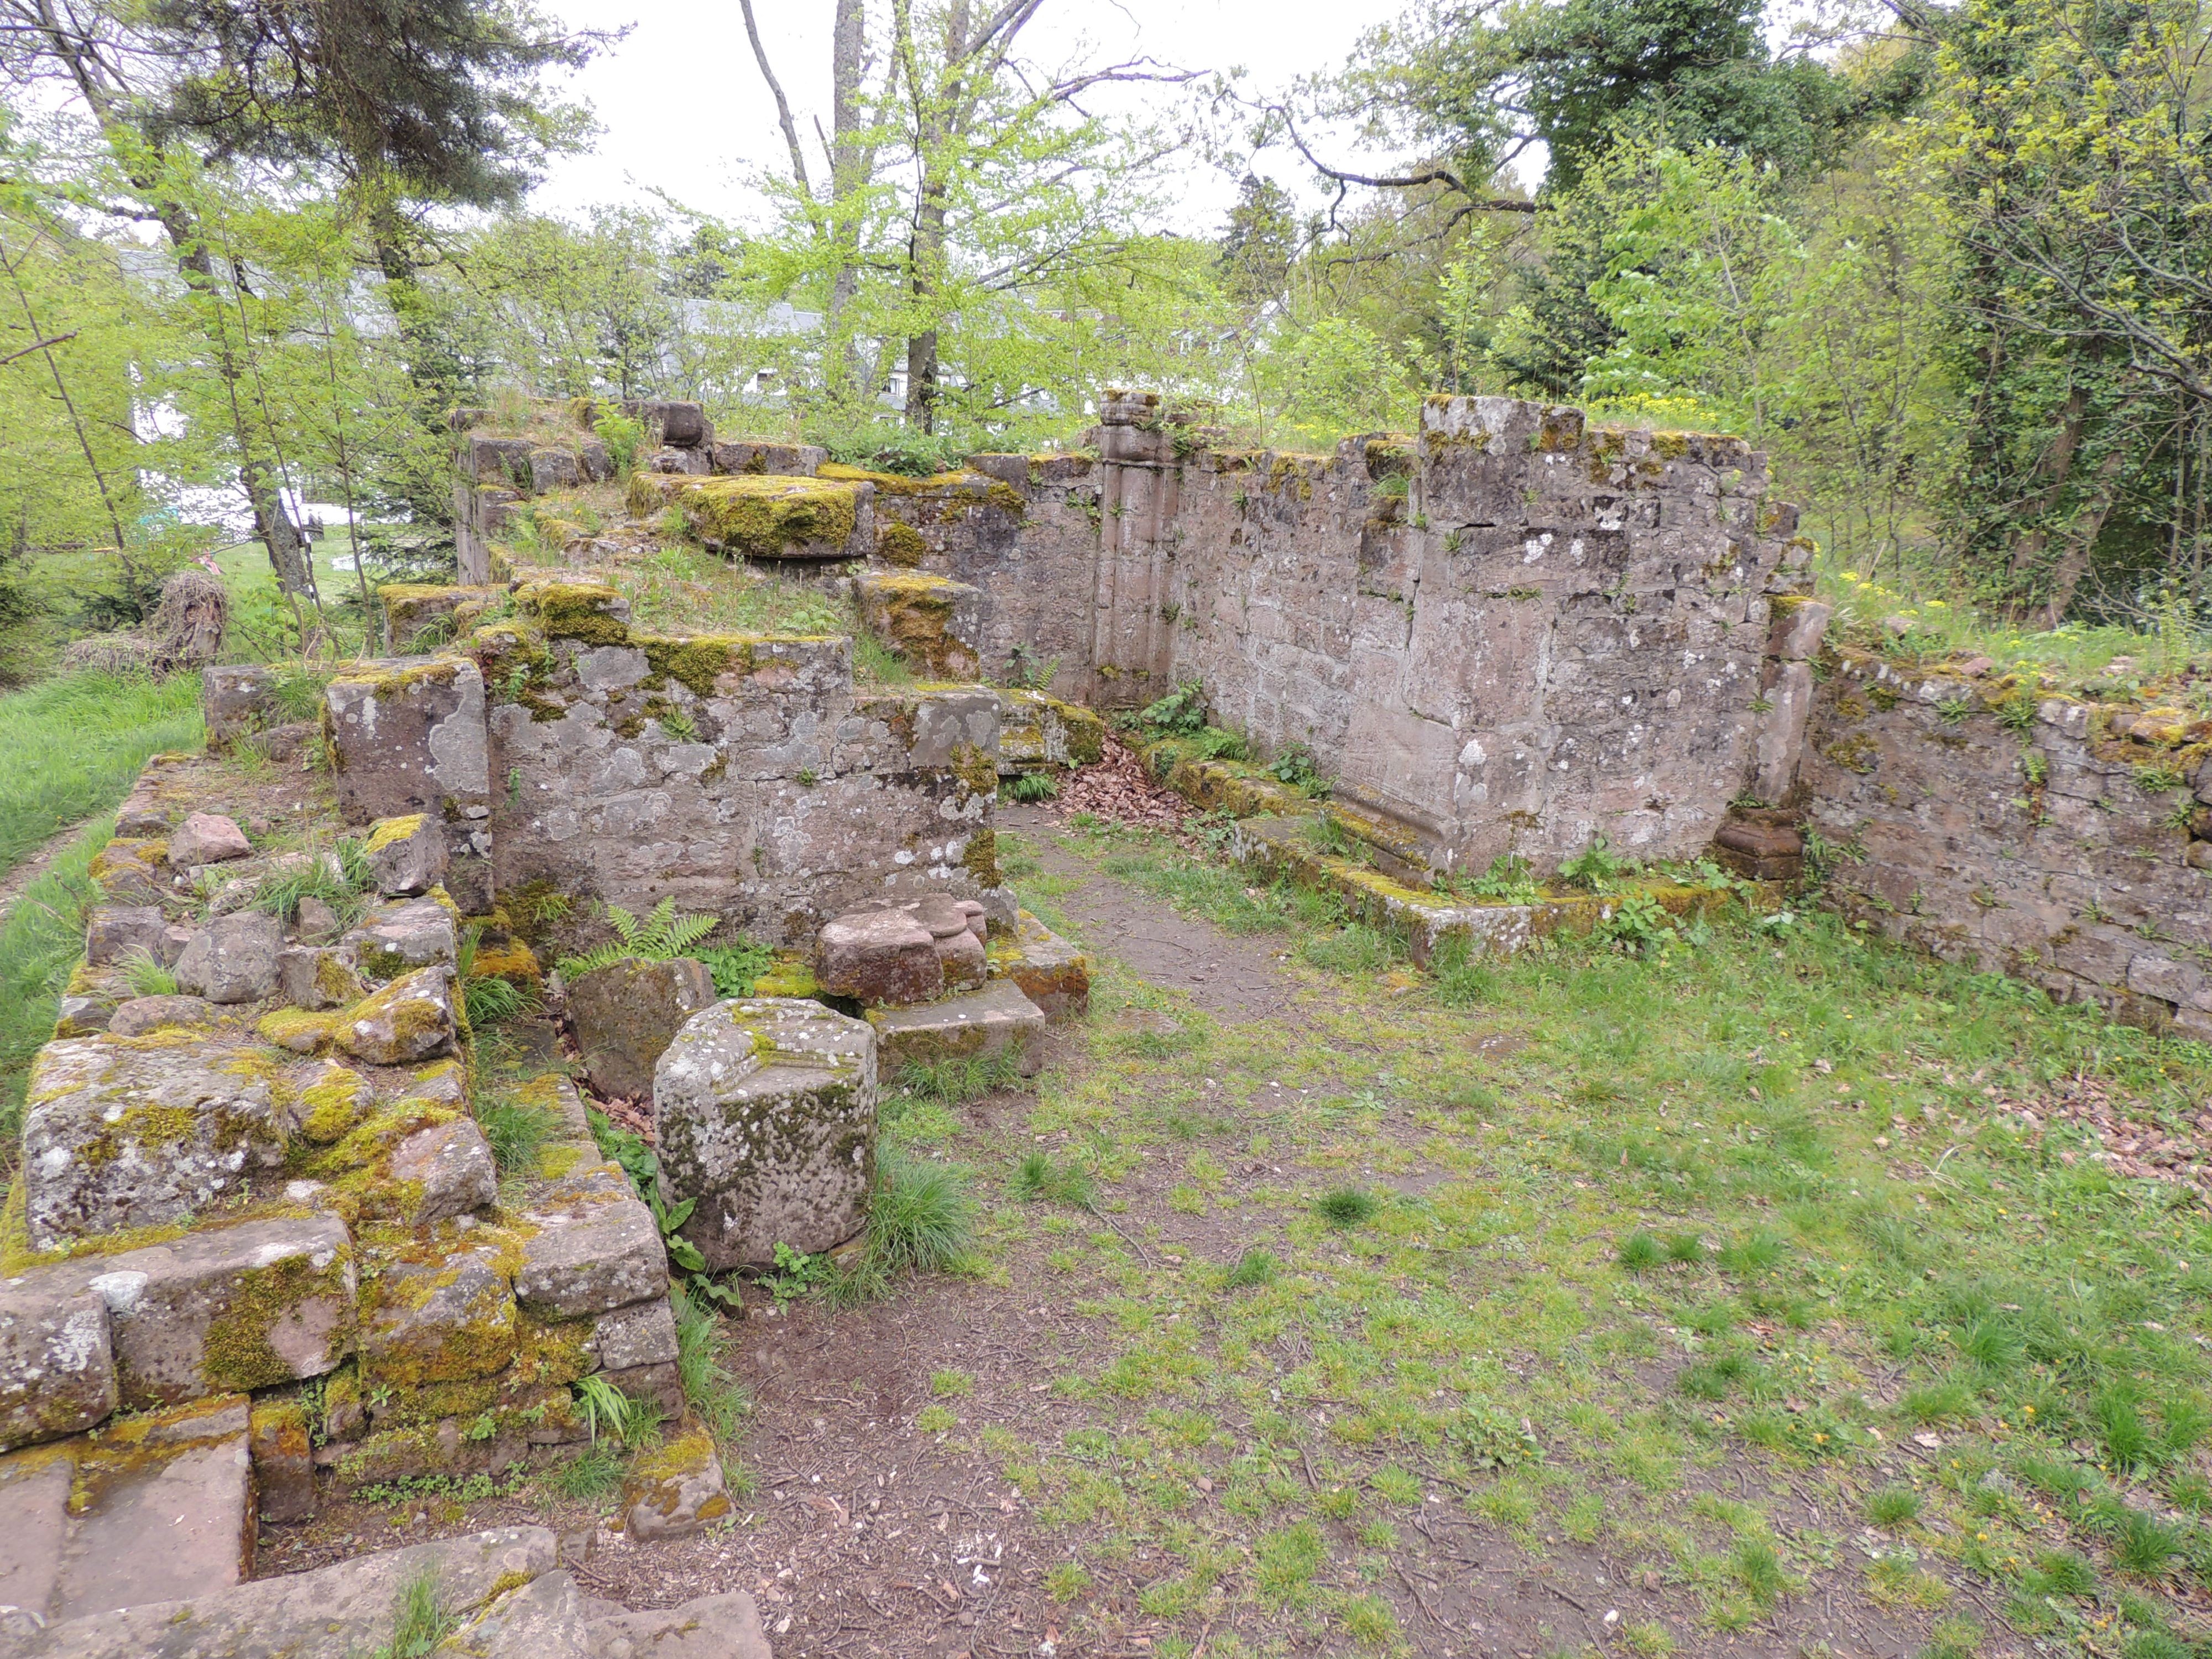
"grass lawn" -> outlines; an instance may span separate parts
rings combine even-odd
[[[58,831],[117,805],[148,757],[157,751],[199,749],[204,739],[198,675],[181,673],[161,683],[94,674],[60,677],[0,698],[0,868],[3,876]]]
[[[26,1073],[33,1054],[52,1035],[58,995],[82,951],[86,915],[97,898],[96,888],[86,872],[92,860],[110,838],[112,819],[89,825],[17,899],[0,927],[0,1177],[13,1171],[16,1159]]]
[[[994,1463],[1050,1534],[1050,1589],[1072,1630],[1151,1632],[1152,1652],[1489,1651],[1452,1616],[1451,1527],[1507,1541],[1535,1565],[1594,1551],[1672,1606],[1668,1616],[1591,1628],[1563,1607],[1556,1650],[1811,1651],[1807,1622],[1821,1612],[1881,1623],[1931,1656],[2022,1651],[2031,1638],[2131,1659],[2165,1659],[2212,1629],[2206,1342],[2212,1338],[2212,1216],[2185,1187],[2116,1176],[2068,1112],[2086,1101],[2187,1133],[2212,1089],[2212,1054],[1866,939],[1826,915],[1731,922],[1635,953],[1578,942],[1431,976],[1411,972],[1381,941],[1149,836],[1073,830],[1060,839],[1092,869],[1243,933],[1267,933],[1302,988],[1296,1019],[1231,1023],[1115,971],[1102,981],[1079,1061],[1052,1069],[1008,1133],[916,1114],[895,1131],[986,1172],[988,1248],[1016,1299],[1066,1310],[1041,1364],[1076,1424],[1039,1435],[1024,1396],[945,1400],[916,1425]],[[1007,836],[1013,878],[1048,922],[1060,890]]]

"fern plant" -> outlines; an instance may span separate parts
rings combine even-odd
[[[607,906],[605,917],[617,936],[617,941],[599,945],[580,956],[562,957],[556,965],[564,978],[572,979],[627,958],[664,962],[684,955],[717,926],[719,919],[713,916],[678,916],[672,898],[665,898],[642,920],[618,906]]]

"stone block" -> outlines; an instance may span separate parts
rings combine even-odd
[[[808,562],[864,558],[874,547],[873,485],[850,481],[750,475],[692,477],[671,491],[668,497],[695,537],[729,556],[760,560]]]
[[[209,666],[202,670],[203,714],[210,749],[221,750],[271,723],[277,684],[276,670],[264,665]]]
[[[441,820],[427,813],[416,813],[380,821],[372,826],[364,843],[370,872],[380,891],[387,896],[420,896],[442,882],[450,863],[446,835]]]
[[[1002,711],[999,751],[1000,773],[1040,769],[1048,765],[1072,768],[1096,763],[1103,755],[1104,722],[1095,712],[1034,690],[1007,690],[1000,693]]]
[[[678,1340],[673,1312],[665,1294],[658,1298],[601,1314],[595,1322],[592,1340],[592,1352],[601,1367],[611,1372],[633,1372],[645,1367],[674,1364],[678,1357]]]
[[[603,1612],[586,1603],[586,1628],[599,1659],[770,1659],[770,1648],[752,1595],[737,1591],[701,1597],[665,1609]]]
[[[96,908],[88,919],[84,957],[88,965],[99,966],[122,963],[139,952],[158,962],[168,922],[161,907],[105,905]]]
[[[350,951],[362,972],[374,980],[390,979],[413,969],[440,964],[453,967],[458,961],[458,933],[452,910],[433,896],[390,902],[373,908],[341,943]]]
[[[568,1010],[579,1051],[595,1091],[602,1097],[641,1100],[651,1094],[654,1066],[678,1030],[695,1014],[713,1005],[717,997],[711,975],[702,963],[688,957],[659,962],[627,957],[577,977],[567,988]]]
[[[696,1206],[682,1231],[714,1269],[771,1265],[778,1242],[811,1254],[831,1248],[860,1231],[872,1182],[877,1097],[876,1041],[868,1026],[805,1000],[762,998],[726,1001],[693,1018],[661,1057],[655,1076],[661,1195],[672,1206],[693,1199]]]
[[[988,946],[989,970],[993,978],[1011,981],[1051,1022],[1078,1017],[1087,1012],[1089,989],[1087,957],[1078,948],[1049,930],[1030,912],[1019,911],[1012,933]]]
[[[765,474],[811,477],[829,459],[827,450],[817,446],[742,440],[718,441],[710,447],[714,472],[725,474]]]
[[[76,1620],[33,1638],[23,1659],[324,1659],[389,1649],[395,1611],[408,1585],[427,1577],[438,1583],[443,1608],[465,1619],[506,1593],[555,1570],[559,1542],[551,1530],[538,1527],[514,1527],[460,1538],[358,1555],[313,1571],[267,1577],[181,1600],[154,1601]]]
[[[407,1198],[401,1206],[386,1212],[413,1226],[425,1226],[492,1206],[498,1199],[498,1175],[494,1158],[478,1127],[471,1120],[459,1118],[447,1122],[427,1125],[400,1140],[389,1155],[388,1180]]]
[[[185,868],[224,862],[251,857],[253,849],[245,833],[234,820],[226,816],[193,811],[169,836],[169,860],[173,866]]]
[[[854,577],[854,592],[861,620],[881,643],[896,652],[921,676],[928,679],[969,680],[980,672],[984,594],[979,588],[941,576],[913,570],[866,569]]]
[[[1834,608],[1816,599],[1792,599],[1775,603],[1770,632],[1770,653],[1785,661],[1808,661],[1817,657]]]
[[[944,969],[929,929],[909,912],[892,908],[848,914],[825,923],[816,936],[815,972],[823,992],[871,1004],[892,1005],[926,1002],[943,994]]]
[[[361,1344],[364,1375],[376,1382],[410,1389],[428,1383],[465,1382],[499,1374],[514,1357],[517,1310],[498,1243],[489,1242],[452,1247],[425,1260],[372,1253],[380,1271],[362,1292]]]
[[[292,1523],[312,1520],[316,1511],[313,1442],[307,1411],[297,1399],[270,1399],[257,1403],[252,1409],[249,1427],[249,1448],[261,1520],[267,1522]]]
[[[471,1659],[599,1659],[582,1616],[585,1598],[568,1571],[556,1570],[505,1592],[472,1619],[465,1620],[448,1642],[450,1651],[469,1655]]]
[[[79,1459],[78,1484],[85,1497],[64,1542],[52,1607],[58,1634],[66,1634],[66,1622],[124,1607],[215,1593],[239,1584],[251,1569],[255,1536],[247,1401],[228,1396],[124,1419],[94,1433]]]
[[[1001,979],[982,989],[918,1007],[869,1009],[867,1018],[877,1036],[878,1063],[890,1076],[908,1064],[927,1066],[945,1060],[1012,1053],[1023,1076],[1034,1075],[1042,1066],[1045,1016],[1012,979]]]
[[[75,1446],[63,1444],[0,1456],[0,1648],[12,1654],[19,1650],[7,1645],[9,1638],[29,1638],[51,1613],[70,1525],[69,1502],[76,1473]]]
[[[663,1446],[640,1457],[624,1482],[621,1504],[628,1537],[638,1541],[686,1536],[699,1531],[709,1522],[728,1516],[732,1510],[712,1438],[703,1430],[693,1430],[670,1439]]]
[[[354,951],[297,945],[281,951],[278,959],[278,988],[282,1000],[290,1006],[312,1012],[350,1006],[366,995],[368,988],[356,969]]]
[[[220,1016],[216,1006],[204,998],[180,994],[164,994],[130,1000],[116,1006],[105,1028],[117,1037],[137,1037],[164,1028],[203,1029],[215,1024]]]
[[[191,1044],[138,1047],[103,1036],[50,1042],[34,1060],[29,1079],[21,1178],[26,1194],[25,1220],[33,1246],[42,1249],[128,1228],[161,1226],[216,1206],[239,1190],[245,1171],[282,1164],[285,1139],[265,1068],[241,1055]]]
[[[347,823],[363,823],[425,811],[443,817],[449,809],[489,808],[491,793],[483,679],[475,662],[463,657],[379,659],[332,679],[325,692],[325,721],[333,750],[333,779],[340,810]]]
[[[85,1285],[83,1274],[64,1267],[36,1267],[0,1280],[0,1452],[90,1428],[116,1409],[119,1399],[106,1303]]]
[[[260,1389],[320,1375],[335,1368],[353,1348],[356,1282],[352,1243],[344,1224],[332,1215],[257,1221],[186,1234],[173,1241],[82,1261],[108,1310],[118,1385],[125,1409],[136,1410]]]
[[[626,1194],[611,1200],[590,1196],[556,1210],[536,1210],[527,1218],[537,1230],[525,1243],[514,1286],[518,1303],[534,1316],[559,1319],[604,1313],[665,1294],[670,1273],[658,1225],[647,1206]]]
[[[450,1052],[457,1035],[450,969],[434,965],[407,974],[361,1003],[345,1017],[337,1033],[338,1043],[355,1057],[374,1065],[407,1065]]]
[[[235,1004],[266,999],[278,986],[278,957],[283,947],[283,932],[276,918],[260,911],[241,911],[214,918],[193,934],[176,960],[173,972],[180,990],[218,1004]]]

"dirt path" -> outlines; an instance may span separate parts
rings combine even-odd
[[[46,872],[57,857],[76,840],[99,814],[58,830],[33,853],[0,877],[0,926],[4,926],[20,896]]]

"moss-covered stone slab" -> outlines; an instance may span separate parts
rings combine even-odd
[[[999,764],[1002,776],[1052,767],[1073,768],[1092,764],[1103,757],[1104,721],[1093,711],[1036,690],[1017,690],[1001,691],[1002,714],[999,745]]]
[[[640,1457],[625,1480],[622,1502],[627,1534],[636,1542],[690,1535],[732,1512],[721,1468],[712,1439],[703,1430],[694,1429],[669,1439],[664,1445]]]
[[[347,1228],[335,1215],[266,1219],[185,1234],[171,1241],[76,1262],[108,1309],[121,1405],[131,1411],[260,1389],[321,1375],[335,1368],[353,1349],[356,1290],[354,1251]]]
[[[1045,1016],[1012,979],[1000,979],[979,990],[917,1007],[869,1009],[866,1018],[876,1032],[880,1065],[894,1078],[906,1065],[930,1066],[946,1061],[1011,1052],[1024,1075],[1033,1075],[1042,1066]]]
[[[480,1243],[415,1246],[397,1253],[369,1252],[375,1275],[365,1281],[361,1301],[361,1350],[362,1373],[368,1383],[403,1389],[490,1377],[506,1369],[516,1350],[516,1309],[512,1290],[509,1246],[497,1239]]]
[[[714,1269],[772,1265],[779,1242],[810,1254],[832,1248],[860,1231],[872,1179],[878,1096],[875,1039],[868,1025],[805,1000],[761,998],[726,1001],[691,1018],[661,1057],[655,1078],[661,1196],[668,1205],[696,1200],[683,1232]]]
[[[400,899],[373,907],[341,943],[352,952],[362,972],[374,981],[389,980],[416,968],[441,964],[453,966],[457,959],[457,928],[453,909],[437,895]]]
[[[388,647],[396,653],[414,653],[429,651],[449,642],[456,631],[455,611],[465,604],[493,605],[506,598],[506,585],[455,586],[438,584],[391,583],[380,586],[376,592],[383,612]]]
[[[451,1052],[458,1034],[451,970],[442,965],[420,969],[397,980],[342,1016],[334,1030],[337,1042],[356,1058],[374,1065],[405,1065],[422,1061]]]
[[[1012,981],[1051,1022],[1076,1018],[1087,1012],[1090,985],[1087,957],[1079,948],[1050,931],[1030,912],[1021,910],[1012,934],[991,941],[988,948],[990,976]]]
[[[916,672],[931,679],[966,680],[979,673],[983,594],[971,585],[916,570],[870,568],[854,577],[854,590],[862,621],[882,643],[898,653]]]
[[[119,1397],[112,1356],[108,1310],[105,1302],[70,1266],[35,1268],[0,1280],[0,1452],[59,1437],[93,1426],[116,1409]],[[7,1600],[4,1585],[0,1585],[0,1603]]]
[[[732,556],[758,559],[810,561],[862,558],[872,550],[873,530],[871,489],[852,483],[777,476],[739,475],[690,478],[667,492],[666,501],[682,514],[689,531],[704,544]]]
[[[424,811],[380,820],[372,826],[363,844],[370,874],[379,891],[389,897],[420,896],[442,883],[451,861],[444,827],[440,819]]]
[[[42,1250],[124,1229],[164,1226],[223,1202],[239,1191],[248,1171],[281,1165],[286,1147],[269,1063],[249,1051],[215,1049],[190,1032],[161,1032],[138,1038],[94,1037],[54,1041],[39,1053],[29,1076],[23,1134],[24,1219],[32,1245]]]

